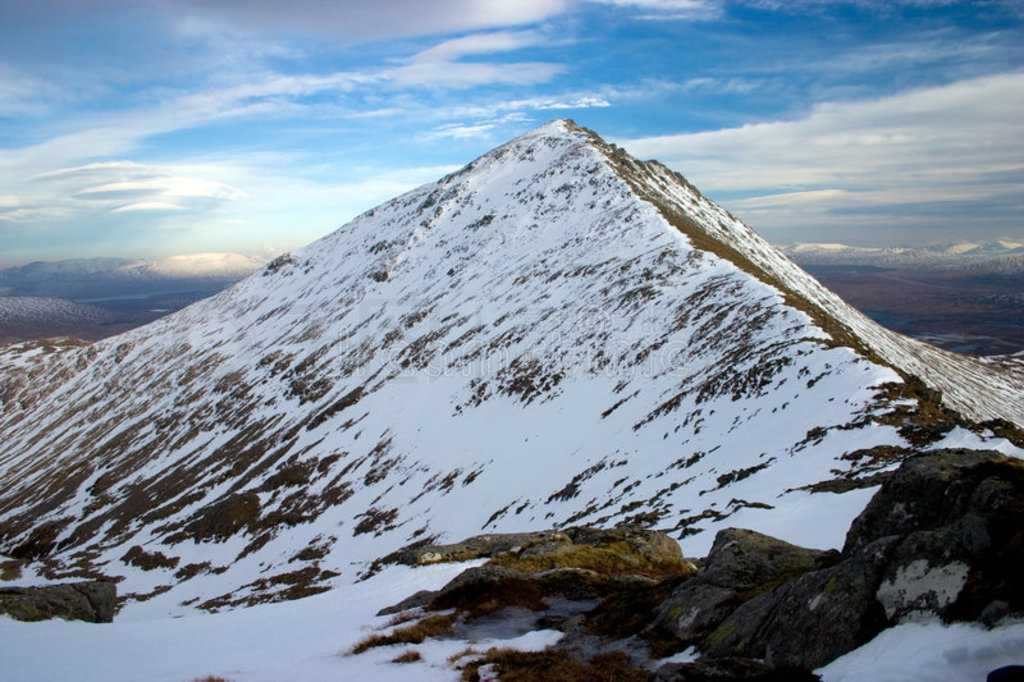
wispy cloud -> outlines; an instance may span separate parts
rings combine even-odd
[[[533,84],[547,81],[566,69],[562,64],[535,62],[507,62],[465,61],[465,57],[476,57],[514,51],[542,44],[545,39],[535,31],[508,32],[504,31],[470,35],[445,41],[417,54],[389,75],[394,84],[401,87],[429,87],[466,88],[488,84]]]
[[[724,0],[589,0],[595,3],[628,8],[636,12],[633,18],[646,19],[679,19],[691,21],[706,21],[716,19],[723,14]]]
[[[846,222],[855,221],[849,216],[886,211],[899,222],[913,222],[925,213],[933,225],[938,219],[928,211],[909,211],[906,207],[942,203],[973,204],[978,212],[999,210],[992,202],[1005,202],[1003,213],[1009,212],[1024,172],[1024,123],[1018,113],[1024,109],[1024,73],[1009,73],[865,101],[821,103],[802,119],[755,124],[701,133],[622,140],[618,142],[638,156],[659,158],[686,175],[707,193],[729,196],[728,202],[758,228],[786,228],[813,224],[835,224],[835,215],[844,213]]]
[[[53,84],[25,73],[21,70],[7,64],[0,63],[0,116],[9,116],[35,114],[46,108],[49,102],[61,96],[61,89]]]
[[[248,31],[279,33],[283,31],[326,37],[351,43],[499,28],[531,24],[562,13],[570,4],[570,0],[433,0],[429,2],[409,2],[405,0],[375,0],[371,2],[324,2],[320,0],[292,0],[286,3],[275,0],[222,0],[212,3],[202,0],[161,0],[168,7],[188,10],[191,21],[215,21]]]
[[[225,183],[203,178],[181,176],[154,166],[123,161],[90,164],[77,167],[61,169],[36,176],[31,179],[38,183],[45,183],[52,188],[45,203],[55,206],[65,206],[71,203],[87,203],[90,208],[114,212],[167,210],[196,212],[206,210],[226,201],[236,201],[246,197],[243,191]]]

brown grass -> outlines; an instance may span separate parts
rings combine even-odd
[[[388,634],[374,634],[356,644],[350,653],[359,654],[373,648],[395,644],[418,644],[429,638],[442,636],[451,633],[451,629],[456,617],[452,614],[440,614],[427,617],[411,625],[398,628]]]
[[[490,649],[485,655],[462,666],[462,681],[475,682],[480,679],[479,668],[492,664],[500,682],[535,682],[540,679],[549,682],[646,682],[650,676],[647,671],[634,668],[630,665],[628,656],[619,652],[598,655],[589,661],[582,661],[572,657],[570,651],[562,649],[553,649],[537,652],[526,652],[509,649]]]
[[[397,663],[414,663],[422,660],[422,656],[418,651],[410,649],[396,657],[390,662]]]
[[[16,561],[8,561],[6,562],[0,563],[0,581],[12,581],[21,578],[22,574],[22,566],[20,562]]]

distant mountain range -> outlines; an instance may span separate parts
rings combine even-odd
[[[87,258],[34,263],[0,270],[0,343],[54,336],[75,336],[90,340],[98,340],[147,323],[220,291],[262,267],[264,260],[233,253],[199,253],[156,259]]]
[[[184,287],[213,282],[234,282],[252,273],[265,264],[265,260],[234,253],[200,253],[174,256],[161,259],[84,258],[48,262],[40,261],[0,270],[0,296],[39,296],[59,298],[82,302],[95,297],[121,296],[151,291],[163,287]]]
[[[939,269],[1012,274],[1024,274],[1024,242],[1005,240],[995,240],[980,243],[962,242],[939,246],[915,248],[903,247],[859,247],[836,243],[798,243],[779,247],[789,258],[802,265],[856,265],[888,268]]]

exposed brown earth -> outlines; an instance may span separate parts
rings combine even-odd
[[[890,329],[928,342],[948,350],[976,355],[1010,354],[1024,350],[1024,275],[980,275],[955,271],[886,269],[862,266],[802,264],[803,268],[846,301]]]

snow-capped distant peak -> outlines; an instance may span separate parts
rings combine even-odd
[[[196,253],[171,256],[148,262],[124,266],[120,269],[125,271],[136,270],[159,276],[180,278],[191,277],[241,277],[256,271],[265,264],[265,260],[236,253]]]
[[[1024,254],[1024,244],[1009,240],[995,240],[982,243],[964,242],[926,247],[865,247],[834,243],[796,243],[779,247],[785,253],[799,263],[811,265],[845,264],[862,265],[875,265],[884,267],[935,268],[947,269],[961,267],[976,270],[980,264],[988,262],[998,265],[1001,261],[1020,259]]]

